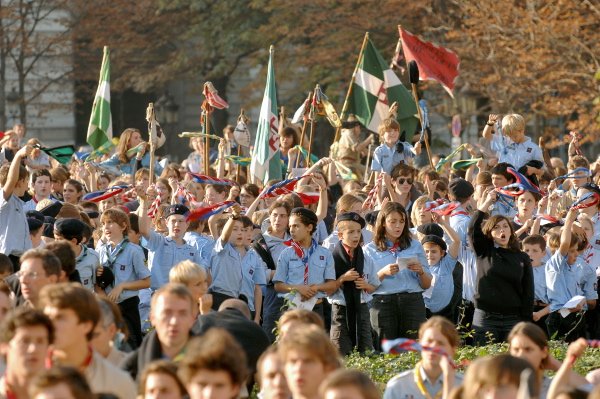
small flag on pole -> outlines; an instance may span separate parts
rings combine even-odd
[[[110,106],[110,57],[109,48],[105,45],[103,59],[100,74],[99,82],[92,109],[88,128],[86,141],[95,149],[107,144],[112,140],[112,122]]]

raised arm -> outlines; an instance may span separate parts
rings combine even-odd
[[[499,117],[499,115],[494,114],[490,114],[488,118],[488,122],[487,122],[485,127],[484,128],[482,135],[485,139],[489,141],[492,140],[495,128],[494,126],[497,121]]]
[[[28,156],[32,149],[32,146],[26,145],[17,152],[14,157],[10,165],[8,173],[6,182],[2,188],[3,192],[4,200],[7,201],[13,193],[16,186],[19,180],[19,173],[22,160]]]
[[[481,227],[484,220],[487,216],[487,213],[477,209],[473,215],[469,228],[469,238],[472,242],[472,245],[477,255],[481,255],[487,252],[489,248],[493,247],[493,240],[489,239],[483,232]]]
[[[144,238],[149,239],[151,231],[151,223],[150,219],[148,215],[148,198],[156,198],[156,191],[154,187],[150,186],[144,194],[143,190],[140,187],[136,189],[140,204],[139,207],[140,212],[138,214],[139,219],[138,220],[140,233]]]
[[[567,256],[571,245],[571,240],[572,230],[573,224],[577,217],[577,213],[574,209],[569,210],[565,219],[565,222],[561,232],[560,245],[559,250],[562,256]]]
[[[319,221],[323,220],[327,216],[328,200],[328,196],[327,185],[324,179],[320,174],[316,174],[313,178],[313,180],[319,187],[320,192],[319,201],[317,207],[316,214]]]
[[[446,234],[447,234],[451,241],[451,243],[448,248],[448,253],[451,257],[457,259],[460,247],[460,239],[458,235],[454,229],[450,225],[448,220],[449,216],[439,216],[437,222],[442,228]]]

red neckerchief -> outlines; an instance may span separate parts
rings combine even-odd
[[[304,280],[304,285],[308,285],[309,269],[309,259],[316,249],[317,245],[316,241],[313,238],[311,241],[311,245],[307,252],[296,242],[292,239],[284,242],[285,245],[293,247],[296,254],[301,260],[304,265],[304,275],[303,282]]]
[[[91,346],[88,346],[88,355],[80,367],[84,370],[92,363],[93,357],[93,350]],[[53,350],[49,350],[48,355],[46,359],[46,368],[49,369],[53,367],[55,365],[53,359]]]
[[[7,367],[4,374],[5,378],[5,391],[6,399],[17,399],[17,395],[11,390],[7,380],[6,377],[8,374],[8,367]]]

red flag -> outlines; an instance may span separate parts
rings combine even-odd
[[[418,37],[406,31],[399,26],[399,33],[403,49],[407,62],[415,60],[419,68],[420,75],[420,79],[425,80],[437,80],[447,91],[453,98],[453,91],[458,72],[460,61],[456,53],[446,48],[422,40]]]
[[[229,106],[227,102],[218,95],[218,91],[216,90],[211,82],[206,82],[204,86],[203,93],[209,105],[214,108],[221,109],[228,108]]]

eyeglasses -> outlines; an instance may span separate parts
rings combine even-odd
[[[413,183],[413,179],[411,178],[398,178],[397,180],[398,184],[400,184],[401,185],[407,183],[405,184],[412,185]]]
[[[18,278],[23,279],[37,280],[38,278],[42,277],[42,274],[38,272],[31,272],[27,273],[22,271],[19,271],[15,274],[17,274]]]

